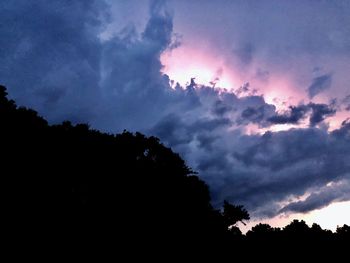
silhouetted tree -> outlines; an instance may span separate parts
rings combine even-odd
[[[279,228],[274,228],[267,224],[263,224],[259,223],[250,230],[247,232],[246,236],[251,240],[258,240],[262,241],[263,240],[267,240],[271,241],[275,239],[279,238],[280,232],[281,234],[281,229]]]
[[[350,242],[350,226],[349,226],[345,224],[341,227],[338,226],[336,230],[336,237],[338,241],[346,242]]]
[[[224,226],[222,216],[211,205],[208,187],[185,163],[180,156],[160,143],[159,139],[125,131],[121,134],[113,135],[90,129],[87,124],[73,124],[68,121],[51,126],[33,110],[18,106],[7,98],[6,88],[0,86],[0,143],[4,156],[1,161],[2,175],[7,181],[4,197],[9,225],[14,226],[9,229],[14,237],[18,234],[44,240],[62,240],[66,243],[79,243],[140,249],[144,247],[164,247],[176,249],[195,246],[222,247],[226,240],[227,230]]]
[[[235,225],[237,222],[241,222],[244,224],[245,224],[243,220],[249,220],[250,218],[249,214],[245,208],[241,205],[233,205],[228,202],[225,199],[223,207],[223,217],[225,224],[228,228]]]
[[[300,220],[300,221],[295,219],[288,225],[284,228],[284,232],[289,234],[289,233],[293,235],[301,235],[305,234],[309,232],[309,227],[304,220]]]
[[[17,106],[14,101],[8,100],[5,87],[0,86],[0,143],[2,155],[0,160],[3,202],[2,212],[9,240],[21,240],[28,245],[39,239],[46,244],[65,244],[74,247],[78,244],[88,247],[99,247],[117,249],[120,253],[129,249],[149,252],[170,251],[174,254],[196,247],[200,248],[200,255],[215,251],[221,254],[230,254],[231,250],[245,247],[256,248],[272,241],[276,244],[291,242],[302,244],[311,241],[337,240],[341,242],[349,241],[349,226],[338,227],[335,235],[315,224],[310,228],[304,221],[295,220],[281,230],[262,224],[255,226],[244,237],[236,224],[250,219],[249,213],[240,205],[233,205],[224,200],[223,211],[214,209],[211,204],[208,186],[186,164],[180,156],[160,143],[159,139],[125,131],[116,135],[104,133],[91,129],[88,124],[74,124],[68,121],[55,125],[50,125],[33,110]]]

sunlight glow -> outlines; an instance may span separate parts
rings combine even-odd
[[[299,103],[305,99],[305,94],[301,93],[296,90],[292,81],[288,80],[287,76],[271,76],[269,83],[264,83],[260,89],[263,94],[264,98],[267,103],[275,105],[277,110],[283,110],[287,109],[291,105],[295,105]]]
[[[280,227],[282,228],[288,224],[295,219],[299,220],[303,220],[311,227],[313,223],[319,224],[323,229],[328,229],[333,231],[336,231],[337,226],[343,226],[343,224],[350,225],[350,200],[345,202],[341,202],[333,203],[328,206],[318,210],[315,210],[309,213],[305,214],[294,214],[272,217],[274,218],[252,220],[248,222],[246,226],[242,225],[243,224],[238,225],[243,233],[245,233],[258,223],[265,223],[270,225],[274,227]]]
[[[161,57],[162,64],[164,64],[163,73],[167,74],[170,78],[184,87],[190,83],[191,78],[195,78],[195,82],[198,84],[222,88],[230,90],[234,89],[238,87],[235,77],[232,71],[225,67],[223,63],[217,58],[211,57],[207,54],[201,53],[201,52],[183,47],[177,48],[179,49],[164,52]]]
[[[337,225],[341,226],[344,224],[350,225],[350,201],[345,201],[347,202],[342,202],[334,203],[320,210],[316,210],[305,216],[305,220],[309,225],[313,223],[317,223],[323,228],[329,229],[335,232]]]
[[[250,88],[257,91],[256,95],[263,95],[267,103],[274,104],[278,110],[287,109],[289,105],[296,104],[305,98],[305,94],[298,92],[295,88],[293,83],[287,76],[273,75],[271,74],[268,81],[261,81],[249,75],[249,72],[244,73],[241,68],[233,68],[225,62],[223,58],[214,54],[210,54],[204,50],[191,48],[187,46],[181,46],[175,49],[166,51],[161,55],[161,61],[164,66],[162,72],[168,75],[170,79],[178,83],[185,88],[190,82],[191,78],[195,78],[197,84],[226,89],[232,91],[236,90],[249,81]]]

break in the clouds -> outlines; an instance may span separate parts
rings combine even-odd
[[[187,162],[211,187],[214,205],[220,205],[224,199],[243,204],[256,216],[273,216],[279,213],[312,211],[339,200],[349,200],[350,124],[345,120],[331,131],[327,128],[330,121],[349,104],[343,90],[348,77],[343,68],[344,59],[349,57],[349,28],[345,26],[350,8],[346,2],[307,1],[303,3],[272,1],[200,1],[169,1],[168,6],[162,1],[129,1],[107,2],[90,0],[72,1],[18,1],[0,3],[0,82],[8,87],[10,95],[20,104],[33,107],[52,122],[59,122],[67,119],[77,122],[88,122],[92,127],[111,132],[119,132],[125,129],[158,136],[165,143],[183,156]],[[213,67],[213,77],[210,83],[200,83],[200,79],[193,75],[184,86],[179,84],[166,73],[161,58],[165,53],[174,56],[181,50],[190,50],[186,56],[177,56],[180,70],[191,62],[191,51],[211,49],[211,59],[202,58],[208,69],[217,60],[222,62],[221,68]],[[221,89],[219,79],[234,71],[236,83],[231,89]],[[299,95],[289,101],[277,96],[285,93]],[[327,102],[338,96],[341,107]],[[279,125],[286,125],[281,132],[274,128]],[[324,96],[324,101],[312,100]],[[332,96],[326,95],[332,89]],[[140,5],[148,8],[148,13]]]

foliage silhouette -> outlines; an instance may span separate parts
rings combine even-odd
[[[2,175],[6,182],[4,192],[9,230],[14,236],[36,236],[43,240],[64,240],[68,243],[98,243],[102,246],[135,247],[140,248],[144,246],[165,246],[171,248],[171,244],[176,243],[178,248],[190,247],[194,244],[210,246],[223,246],[228,235],[220,212],[211,206],[208,187],[195,174],[176,153],[162,145],[156,137],[148,138],[139,133],[133,134],[126,131],[116,135],[107,134],[91,129],[85,124],[74,125],[68,121],[51,126],[33,110],[19,107],[12,101],[7,99],[6,89],[0,85],[0,140],[3,156],[1,161]]]
[[[156,252],[162,249],[175,253],[200,247],[202,255],[211,251],[220,251],[220,254],[229,254],[235,249],[254,246],[258,242],[267,240],[276,243],[302,241],[308,240],[348,242],[350,234],[349,226],[338,227],[336,233],[324,230],[317,225],[309,227],[302,221],[294,221],[283,229],[276,228],[263,224],[256,225],[244,237],[235,223],[250,219],[248,212],[241,206],[232,205],[225,201],[222,211],[214,209],[211,204],[208,186],[188,167],[178,154],[161,144],[157,138],[145,136],[139,133],[124,132],[116,135],[103,133],[89,128],[87,124],[72,125],[68,120],[59,125],[50,125],[33,110],[17,106],[14,101],[7,99],[6,87],[0,86],[0,145],[3,153],[1,159],[2,190],[4,203],[4,213],[9,240],[21,240],[29,245],[35,239],[45,243],[55,242],[73,247],[79,246],[111,248],[123,252],[126,247],[139,251]]]
[[[225,200],[224,199],[223,212],[223,216],[225,224],[228,228],[235,225],[236,223],[241,222],[245,225],[244,221],[242,220],[249,220],[250,218],[249,214],[248,214],[247,210],[245,210],[243,206],[239,205],[238,206],[230,204]]]

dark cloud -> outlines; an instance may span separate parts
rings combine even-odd
[[[345,105],[345,110],[350,111],[350,95],[348,95],[342,100],[342,104]]]
[[[88,122],[92,127],[112,132],[128,129],[158,136],[165,143],[183,156],[186,160],[210,185],[215,204],[219,204],[224,199],[243,204],[255,215],[275,215],[281,208],[279,203],[292,197],[298,197],[316,188],[322,188],[329,183],[343,180],[349,170],[350,145],[349,122],[344,122],[341,128],[330,133],[324,130],[313,127],[335,112],[330,105],[310,104],[290,107],[290,111],[284,114],[276,114],[276,107],[268,103],[247,84],[242,86],[236,93],[199,85],[194,80],[186,87],[170,85],[171,81],[168,76],[161,73],[163,66],[160,60],[161,52],[179,45],[173,32],[173,15],[161,1],[151,1],[147,21],[141,33],[133,26],[127,26],[103,39],[99,36],[108,25],[109,9],[102,1],[42,1],[23,1],[5,2],[0,5],[0,79],[9,89],[9,93],[21,104],[33,107],[53,123],[67,119]],[[310,128],[260,134],[245,135],[246,124],[254,123],[263,128],[275,123],[296,123],[309,116]],[[252,65],[257,47],[249,44],[238,49],[242,62]],[[267,81],[269,73],[265,71],[258,74]]]
[[[223,198],[234,201],[239,201],[252,208],[257,214],[270,216],[277,213],[281,207],[277,205],[279,201],[284,201],[291,197],[300,197],[309,192],[324,187],[331,182],[339,182],[348,178],[350,165],[347,160],[350,156],[349,148],[350,144],[350,126],[346,122],[341,128],[329,134],[322,130],[313,128],[301,129],[296,129],[280,132],[269,132],[261,136],[242,136],[234,151],[234,143],[229,146],[226,153],[220,152],[220,154],[227,164],[222,167],[231,167],[225,171],[218,171],[217,190],[215,197],[219,200]],[[332,202],[329,198],[329,202],[323,201],[324,206]],[[344,186],[349,192],[349,185]],[[334,191],[339,185],[335,184]],[[269,208],[272,203],[276,205]]]
[[[237,94],[239,96],[253,96],[257,94],[257,90],[256,89],[252,89],[249,82],[247,82],[245,83],[237,89],[235,90],[235,94]]]
[[[316,209],[320,209],[328,205],[333,202],[338,202],[350,200],[350,191],[349,193],[350,185],[350,177],[348,180],[344,180],[337,183],[335,185],[325,186],[315,193],[310,194],[305,200],[293,202],[287,205],[280,210],[280,213],[288,213],[292,212],[301,213],[306,213]]]
[[[198,136],[197,134],[196,140],[198,141],[199,145],[199,147],[207,151],[211,151],[216,150],[213,148],[213,144],[215,141],[219,136],[218,134],[217,136],[210,134],[199,134]]]
[[[151,1],[150,8],[150,18],[142,35],[143,39],[147,42],[147,41],[151,42],[151,46],[158,55],[163,51],[171,44],[171,40],[173,27],[173,18],[168,9],[164,7],[165,1],[159,0]]]
[[[269,118],[268,121],[274,124],[297,124],[306,118],[308,113],[311,112],[310,116],[309,121],[310,126],[314,126],[323,121],[328,117],[333,116],[336,112],[336,110],[332,104],[331,105],[323,104],[310,103],[306,105],[292,106],[289,107],[290,111],[282,114],[278,114]]]
[[[317,128],[294,129],[280,132],[268,132],[262,135],[244,135],[237,130],[229,132],[225,129],[220,129],[229,125],[225,121],[219,122],[214,122],[206,120],[201,120],[205,125],[193,126],[184,123],[184,118],[180,115],[173,119],[169,118],[171,129],[164,129],[163,134],[157,133],[160,137],[164,136],[168,145],[181,152],[186,156],[188,161],[210,185],[215,206],[221,204],[223,199],[244,204],[256,216],[273,216],[279,213],[283,207],[278,203],[287,201],[292,197],[297,198],[317,189],[322,189],[330,183],[334,183],[334,191],[340,186],[349,190],[348,186],[337,183],[346,180],[350,167],[347,160],[350,156],[350,123],[345,121],[342,127],[330,133]],[[323,206],[341,198],[324,198]],[[155,132],[163,131],[156,126]],[[341,200],[350,200],[343,196]],[[175,137],[173,130],[178,133]],[[183,138],[180,142],[178,138]]]
[[[205,119],[199,119],[199,120],[194,122],[189,128],[193,131],[195,132],[202,131],[209,131],[207,130],[213,131],[221,127],[225,126],[229,126],[231,123],[230,119],[226,118],[217,118],[209,119],[203,118]]]
[[[186,144],[190,143],[193,139],[193,135],[189,134],[188,128],[187,126],[178,115],[174,114],[171,114],[166,116],[154,126],[151,132],[151,133],[155,134],[161,138],[168,144],[169,144],[174,147],[175,146],[182,144]]]
[[[340,139],[349,139],[350,137],[350,117],[342,122],[342,124],[340,128],[332,132],[333,135]]]
[[[232,107],[229,105],[225,105],[221,100],[217,100],[214,104],[213,111],[214,114],[219,116],[223,116],[226,113],[232,110]]]
[[[264,120],[265,114],[265,107],[261,106],[257,108],[251,107],[249,107],[242,111],[241,115],[242,119],[248,120],[251,122],[256,123],[260,123]]]
[[[250,96],[242,97],[240,99],[240,110],[238,111],[241,115],[237,117],[237,124],[244,124],[253,123],[258,124],[262,127],[271,125],[267,121],[270,117],[276,114],[276,108],[274,105],[266,103],[263,97],[259,96],[251,95]]]
[[[302,105],[298,106],[291,106],[289,107],[290,111],[286,113],[273,116],[267,120],[274,124],[297,124],[306,117],[306,113],[309,111],[309,107],[305,105]]]
[[[332,74],[327,74],[314,78],[311,84],[308,88],[308,90],[309,98],[311,99],[317,95],[318,94],[331,87],[332,79]]]
[[[312,113],[310,117],[310,125],[313,126],[321,122],[326,118],[332,116],[336,113],[336,110],[328,105],[324,104],[320,104],[310,103],[308,106],[312,109]]]
[[[89,0],[85,1],[42,1],[28,1],[20,0],[15,2],[3,2],[0,6],[0,30],[1,34],[0,45],[0,58],[1,62],[0,77],[2,83],[8,85],[11,96],[17,100],[19,104],[25,104],[37,109],[51,120],[57,121],[63,118],[73,118],[86,121],[94,117],[94,108],[98,101],[99,94],[97,89],[100,78],[99,74],[101,45],[97,35],[103,30],[102,24],[108,17],[106,6],[102,1]]]

